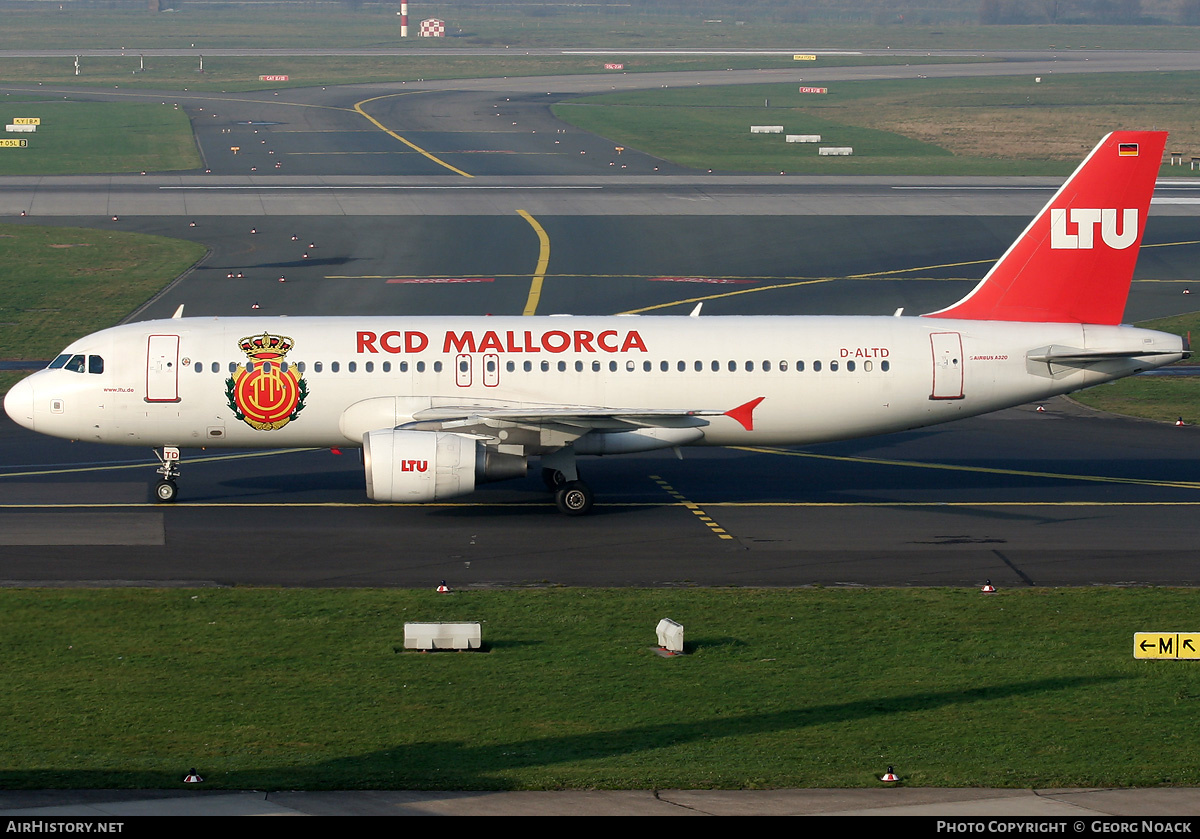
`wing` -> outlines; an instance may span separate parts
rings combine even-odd
[[[732,409],[669,409],[611,408],[594,406],[525,404],[511,405],[473,403],[436,405],[414,412],[413,418],[416,423],[437,422],[446,430],[475,424],[510,423],[518,425],[544,426],[551,425],[578,428],[580,435],[594,429],[673,428],[703,427],[708,424],[708,417],[727,416],[736,420],[748,430],[753,430],[753,411],[764,398],[759,398]]]

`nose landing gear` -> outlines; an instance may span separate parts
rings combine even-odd
[[[161,465],[156,473],[163,477],[153,486],[153,493],[156,501],[166,503],[172,502],[176,500],[178,492],[176,481],[180,473],[180,453],[178,447],[168,446],[163,446],[161,452],[155,448],[155,453]]]

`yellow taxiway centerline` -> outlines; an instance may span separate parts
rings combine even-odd
[[[354,110],[390,136],[439,165],[468,179],[474,176],[442,160],[426,150],[415,144],[388,128],[365,111],[362,106],[381,99],[410,95],[431,91],[413,91],[409,92],[389,94],[360,101],[354,105]]]
[[[535,314],[539,303],[550,254],[550,245],[548,235],[542,226],[527,211],[518,209],[518,214],[530,224],[537,235],[539,242],[539,255],[526,303],[522,315],[531,316]]]

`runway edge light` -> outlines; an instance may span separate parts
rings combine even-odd
[[[985,585],[981,587],[980,591],[985,594],[992,594],[996,593],[996,589],[991,583],[990,579],[985,581]]]
[[[684,629],[682,625],[669,618],[664,618],[658,623],[656,630],[659,649],[670,655],[681,655],[684,651]]]
[[[188,772],[183,781],[186,784],[194,784],[203,782],[203,778],[199,776],[196,769],[192,768]]]
[[[898,776],[894,774],[894,770],[893,766],[889,765],[887,771],[880,779],[883,783],[895,783],[899,781]]]

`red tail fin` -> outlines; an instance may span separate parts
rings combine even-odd
[[[1166,140],[1166,132],[1124,131],[1107,134],[972,292],[951,307],[931,313],[927,317],[1036,322],[1115,324],[1121,323],[1149,207]]]

